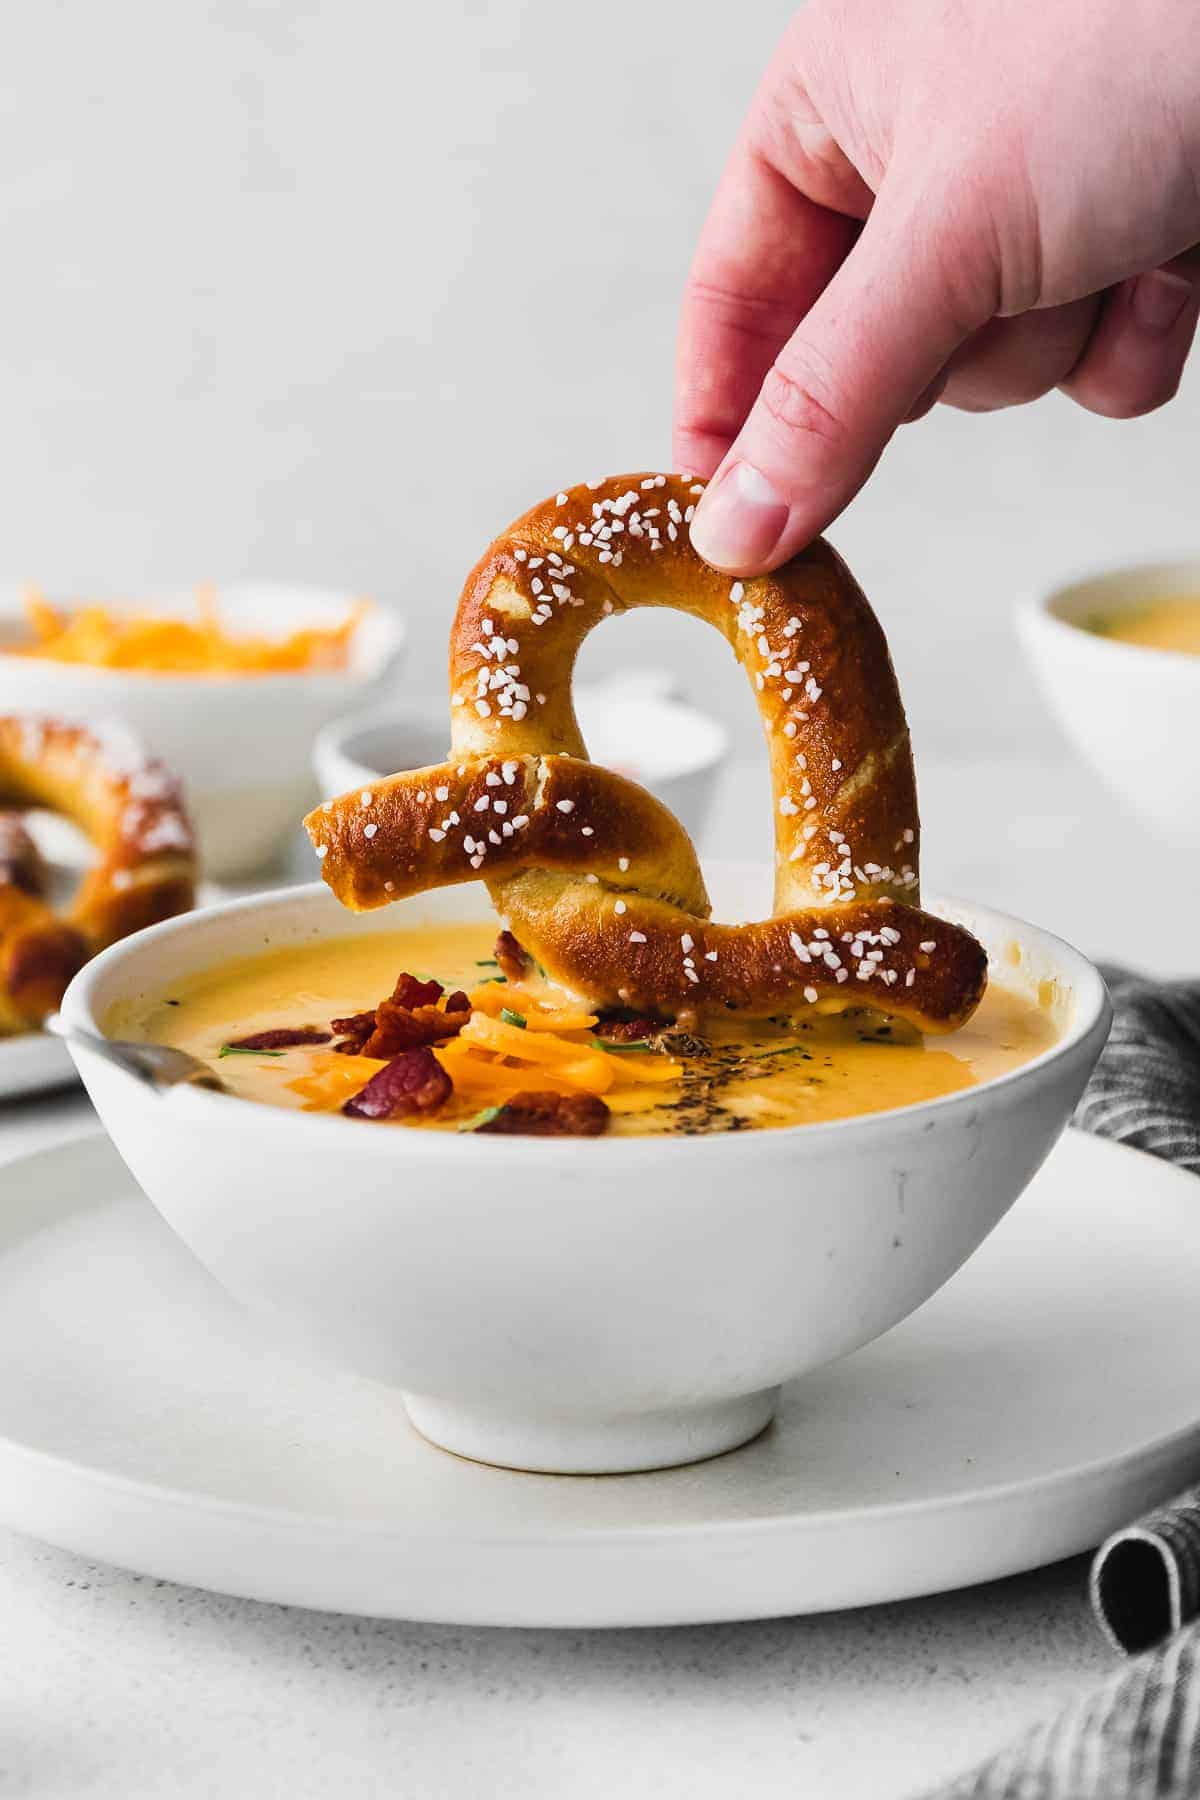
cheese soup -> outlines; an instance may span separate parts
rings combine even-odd
[[[370,1036],[380,995],[390,995],[400,972],[442,986],[426,1051],[451,1080],[434,1110],[406,1113],[401,1122],[410,1129],[506,1129],[500,1114],[524,1093],[601,1096],[611,1135],[723,1132],[818,1123],[901,1107],[960,1091],[1017,1068],[1048,1049],[1057,1039],[1061,998],[1051,983],[1033,1000],[994,979],[970,1022],[949,1035],[924,1037],[867,1009],[795,1020],[706,1016],[692,1031],[635,1020],[603,1020],[540,978],[535,966],[515,980],[493,958],[494,925],[434,925],[266,952],[173,984],[167,993],[115,1009],[105,1024],[110,1034],[179,1046],[209,1063],[231,1093],[261,1103],[306,1111],[340,1111],[385,1067],[393,1047]]]

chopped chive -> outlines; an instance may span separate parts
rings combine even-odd
[[[285,1052],[281,1050],[255,1049],[226,1044],[222,1046],[219,1052],[219,1058],[222,1059],[228,1056],[248,1056],[278,1058],[284,1056]]]
[[[459,1133],[476,1131],[496,1118],[502,1109],[500,1105],[492,1105],[484,1108],[470,1119],[460,1122],[457,1128]]]
[[[480,967],[498,967],[498,961],[494,958],[487,958],[485,959],[475,959],[475,966]]]
[[[527,1029],[527,1021],[524,1015],[509,1008],[503,1007],[500,1016],[505,1023],[520,1029]]]
[[[544,980],[549,979],[545,969],[535,958],[531,958],[534,967],[540,977]]]
[[[483,978],[478,985],[507,984],[507,977],[503,975],[489,977]]]
[[[611,1053],[652,1053],[655,1047],[648,1040],[637,1040],[625,1042],[610,1042],[594,1037],[590,1041],[599,1048]]]

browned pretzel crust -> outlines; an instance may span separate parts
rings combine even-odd
[[[318,847],[325,877],[343,903],[359,912],[435,887],[479,879],[485,867],[490,882],[532,868],[561,872],[590,885],[623,889],[642,884],[675,900],[682,908],[708,914],[708,900],[694,849],[670,811],[638,785],[595,764],[571,756],[472,757],[468,764],[449,763],[399,776],[325,804],[305,822]],[[638,884],[630,883],[629,847],[638,845]]]
[[[869,1005],[931,1031],[953,1029],[971,1015],[986,985],[986,954],[969,932],[919,911],[919,825],[908,731],[883,632],[845,565],[821,539],[769,577],[732,582],[699,559],[686,530],[702,484],[677,476],[641,474],[578,487],[537,505],[493,543],[464,586],[450,642],[451,749],[445,765],[398,775],[327,804],[306,821],[330,888],[356,911],[450,882],[481,878],[519,939],[555,979],[598,1004],[633,1006],[665,1014],[717,1005],[757,1013]],[[604,616],[656,604],[689,612],[721,629],[753,683],[768,741],[775,806],[775,905],[772,919],[748,925],[713,925],[694,849],[673,815],[635,785],[589,762],[571,703],[571,674],[581,640]]]
[[[194,899],[195,864],[191,829],[175,780],[126,733],[29,716],[0,716],[0,806],[42,807],[61,813],[82,827],[98,853],[66,917],[61,919],[46,901],[43,871],[24,828],[7,816],[0,832],[0,1035],[33,1029],[58,1005],[68,982],[91,954],[135,930],[190,908]]]
[[[43,857],[22,816],[15,812],[0,812],[0,885],[12,885],[36,899],[45,895],[48,876]]]

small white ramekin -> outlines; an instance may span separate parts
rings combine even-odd
[[[580,686],[575,695],[576,712],[591,757],[638,782],[660,798],[695,840],[701,839],[711,810],[717,779],[729,751],[729,734],[721,722],[675,697],[654,680],[634,677]],[[448,706],[444,704],[395,704],[333,722],[318,735],[312,756],[323,799],[354,790],[401,769],[424,767],[445,759],[449,739]]]
[[[929,903],[979,934],[1004,976],[1034,996],[1056,983],[1062,1033],[1051,1049],[1001,1078],[910,1107],[825,1124],[693,1138],[541,1139],[414,1131],[335,1116],[302,1114],[193,1088],[157,1092],[83,1048],[76,1053],[80,1073],[118,1149],[162,1216],[229,1291],[269,1316],[285,1339],[401,1388],[413,1423],[438,1445],[482,1461],[564,1473],[629,1471],[697,1460],[744,1443],[771,1420],[780,1383],[867,1343],[920,1305],[959,1268],[1022,1192],[1065,1126],[1107,1035],[1111,1008],[1101,979],[1084,957],[1051,935],[983,907]],[[107,950],[75,977],[61,1008],[66,1025],[101,1032],[114,1007],[249,953],[395,930],[422,920],[487,917],[478,887],[449,889],[353,917],[320,884],[221,905],[150,929]],[[711,871],[722,917],[754,913],[768,873],[719,865]]]
[[[406,632],[398,617],[377,607],[365,616],[354,634],[346,670],[237,676],[174,675],[86,666],[8,653],[2,647],[25,637],[24,614],[20,594],[0,591],[0,713],[28,712],[89,721],[119,720],[134,731],[181,778],[198,834],[204,875],[237,879],[272,865],[296,827],[311,797],[310,754],[315,733],[335,715],[377,696],[401,657]],[[242,584],[220,589],[221,616],[231,628],[281,637],[302,626],[336,624],[347,616],[353,596],[286,584]],[[154,598],[138,610],[194,615],[192,597]]]

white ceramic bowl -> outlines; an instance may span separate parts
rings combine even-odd
[[[1200,558],[1119,568],[1067,581],[1023,604],[1018,615],[1018,630],[1031,666],[1053,714],[1071,742],[1122,801],[1168,842],[1181,847],[1200,847],[1200,657],[1129,644],[1086,630],[1086,620],[1180,595],[1200,597]]]
[[[1110,1007],[1102,981],[1083,956],[1048,934],[978,906],[939,907],[977,931],[1007,976],[1035,991],[1042,980],[1058,982],[1065,1016],[1061,1040],[1031,1063],[993,1082],[905,1109],[820,1125],[698,1138],[552,1140],[409,1132],[334,1116],[300,1114],[189,1088],[159,1095],[83,1048],[77,1066],[118,1149],[167,1222],[231,1293],[273,1317],[282,1335],[403,1390],[411,1419],[434,1443],[482,1461],[557,1472],[634,1470],[696,1460],[745,1442],[771,1419],[779,1384],[869,1341],[918,1307],[962,1264],[1015,1200],[1064,1128],[1107,1034]],[[453,888],[354,919],[316,885],[225,904],[151,929],[101,954],[74,980],[61,1009],[68,1025],[100,1031],[115,1001],[160,993],[169,982],[263,948],[395,929],[418,919],[486,916],[478,889]],[[762,871],[713,869],[720,912],[745,916],[761,896]]]
[[[576,712],[591,757],[642,784],[667,805],[695,840],[702,836],[709,814],[719,770],[728,753],[729,735],[721,722],[681,701],[651,675],[645,680],[626,678],[579,687],[575,695]],[[448,742],[447,708],[442,705],[396,705],[334,722],[319,734],[314,747],[314,768],[324,799],[370,784],[395,771],[427,766],[445,759]]]
[[[347,706],[373,698],[400,658],[405,633],[398,617],[374,607],[355,632],[345,671],[228,677],[169,675],[83,666],[9,654],[1,647],[25,636],[24,610],[16,590],[0,593],[0,712],[28,711],[78,719],[121,719],[181,777],[198,831],[204,874],[233,879],[271,865],[294,830],[311,797],[309,762],[314,734]],[[220,589],[221,616],[233,628],[281,636],[303,625],[337,623],[345,617],[354,597],[292,585],[243,584]],[[194,597],[155,597],[143,610],[194,616]]]

